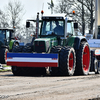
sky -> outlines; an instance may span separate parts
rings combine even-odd
[[[50,14],[51,12],[51,10],[47,8],[49,7],[47,3],[48,1],[50,4],[51,0],[18,0],[16,1],[20,1],[24,7],[25,14],[24,14],[22,23],[25,23],[27,19],[29,19],[36,18],[37,12],[41,13],[41,10],[44,10],[44,14]],[[13,0],[2,0],[2,3],[0,5],[0,9],[3,10],[6,5],[7,5],[9,1],[15,1]],[[56,4],[56,1],[58,0],[53,0],[54,4]]]

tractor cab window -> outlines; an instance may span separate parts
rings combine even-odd
[[[5,31],[1,30],[0,31],[0,40],[4,45],[5,43]]]
[[[63,21],[55,21],[56,28],[55,26],[54,30],[54,34],[55,33],[58,35],[63,35],[64,33],[64,25]]]
[[[72,30],[72,25],[69,21],[67,24],[67,34],[71,35],[72,33],[73,35]]]
[[[10,31],[7,31],[6,29],[6,38],[8,44],[10,40]]]
[[[42,35],[52,35],[52,33],[56,35],[60,35],[60,36],[64,35],[64,21],[60,21],[56,20],[57,21],[52,20],[48,21],[49,20],[44,20],[42,24],[41,36]]]

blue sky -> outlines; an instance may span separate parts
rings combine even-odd
[[[52,10],[48,9],[48,5],[47,2],[51,2],[51,0],[16,0],[19,1],[22,3],[23,6],[24,4],[25,14],[23,17],[23,22],[24,24],[26,20],[31,18],[35,18],[37,13],[37,12],[41,12],[43,4],[44,4],[44,5],[43,9],[45,14],[49,14],[52,12],[50,11]],[[15,1],[13,0],[2,0],[2,2],[0,6],[0,9],[3,10],[3,9],[7,4],[9,1]],[[53,1],[55,4],[57,0],[53,0]]]

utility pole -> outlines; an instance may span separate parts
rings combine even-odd
[[[92,31],[93,27],[93,0],[91,0],[91,28],[90,28],[92,32],[93,30]]]
[[[38,38],[39,32],[39,12],[37,13],[36,24],[36,38]]]
[[[82,1],[82,33],[84,37],[85,31],[85,24],[84,15],[84,11],[83,0]]]
[[[51,3],[46,3],[49,5],[48,9],[51,9],[51,14],[53,14],[53,9],[54,5],[53,0],[51,0]]]
[[[97,16],[98,6],[98,0],[95,0],[95,39],[97,39],[97,35],[98,29],[97,24],[97,20],[98,16],[97,18],[98,14]]]

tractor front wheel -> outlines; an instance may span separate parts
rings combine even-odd
[[[18,76],[23,75],[21,68],[16,66],[12,66],[12,71],[13,75]]]
[[[60,53],[60,54],[59,58],[60,56],[59,61],[60,59],[59,64],[59,73],[61,73],[63,75],[72,76],[73,75],[75,71],[76,61],[75,51],[74,48],[70,47],[65,47],[67,46],[63,47]]]
[[[66,75],[70,76],[74,74],[76,62],[76,58],[74,49],[71,47],[65,47],[67,46],[63,47],[58,46],[54,47],[51,49],[52,53],[58,53],[59,55],[59,64],[58,68],[56,68],[52,67],[51,70],[52,72],[50,73],[61,75]]]

